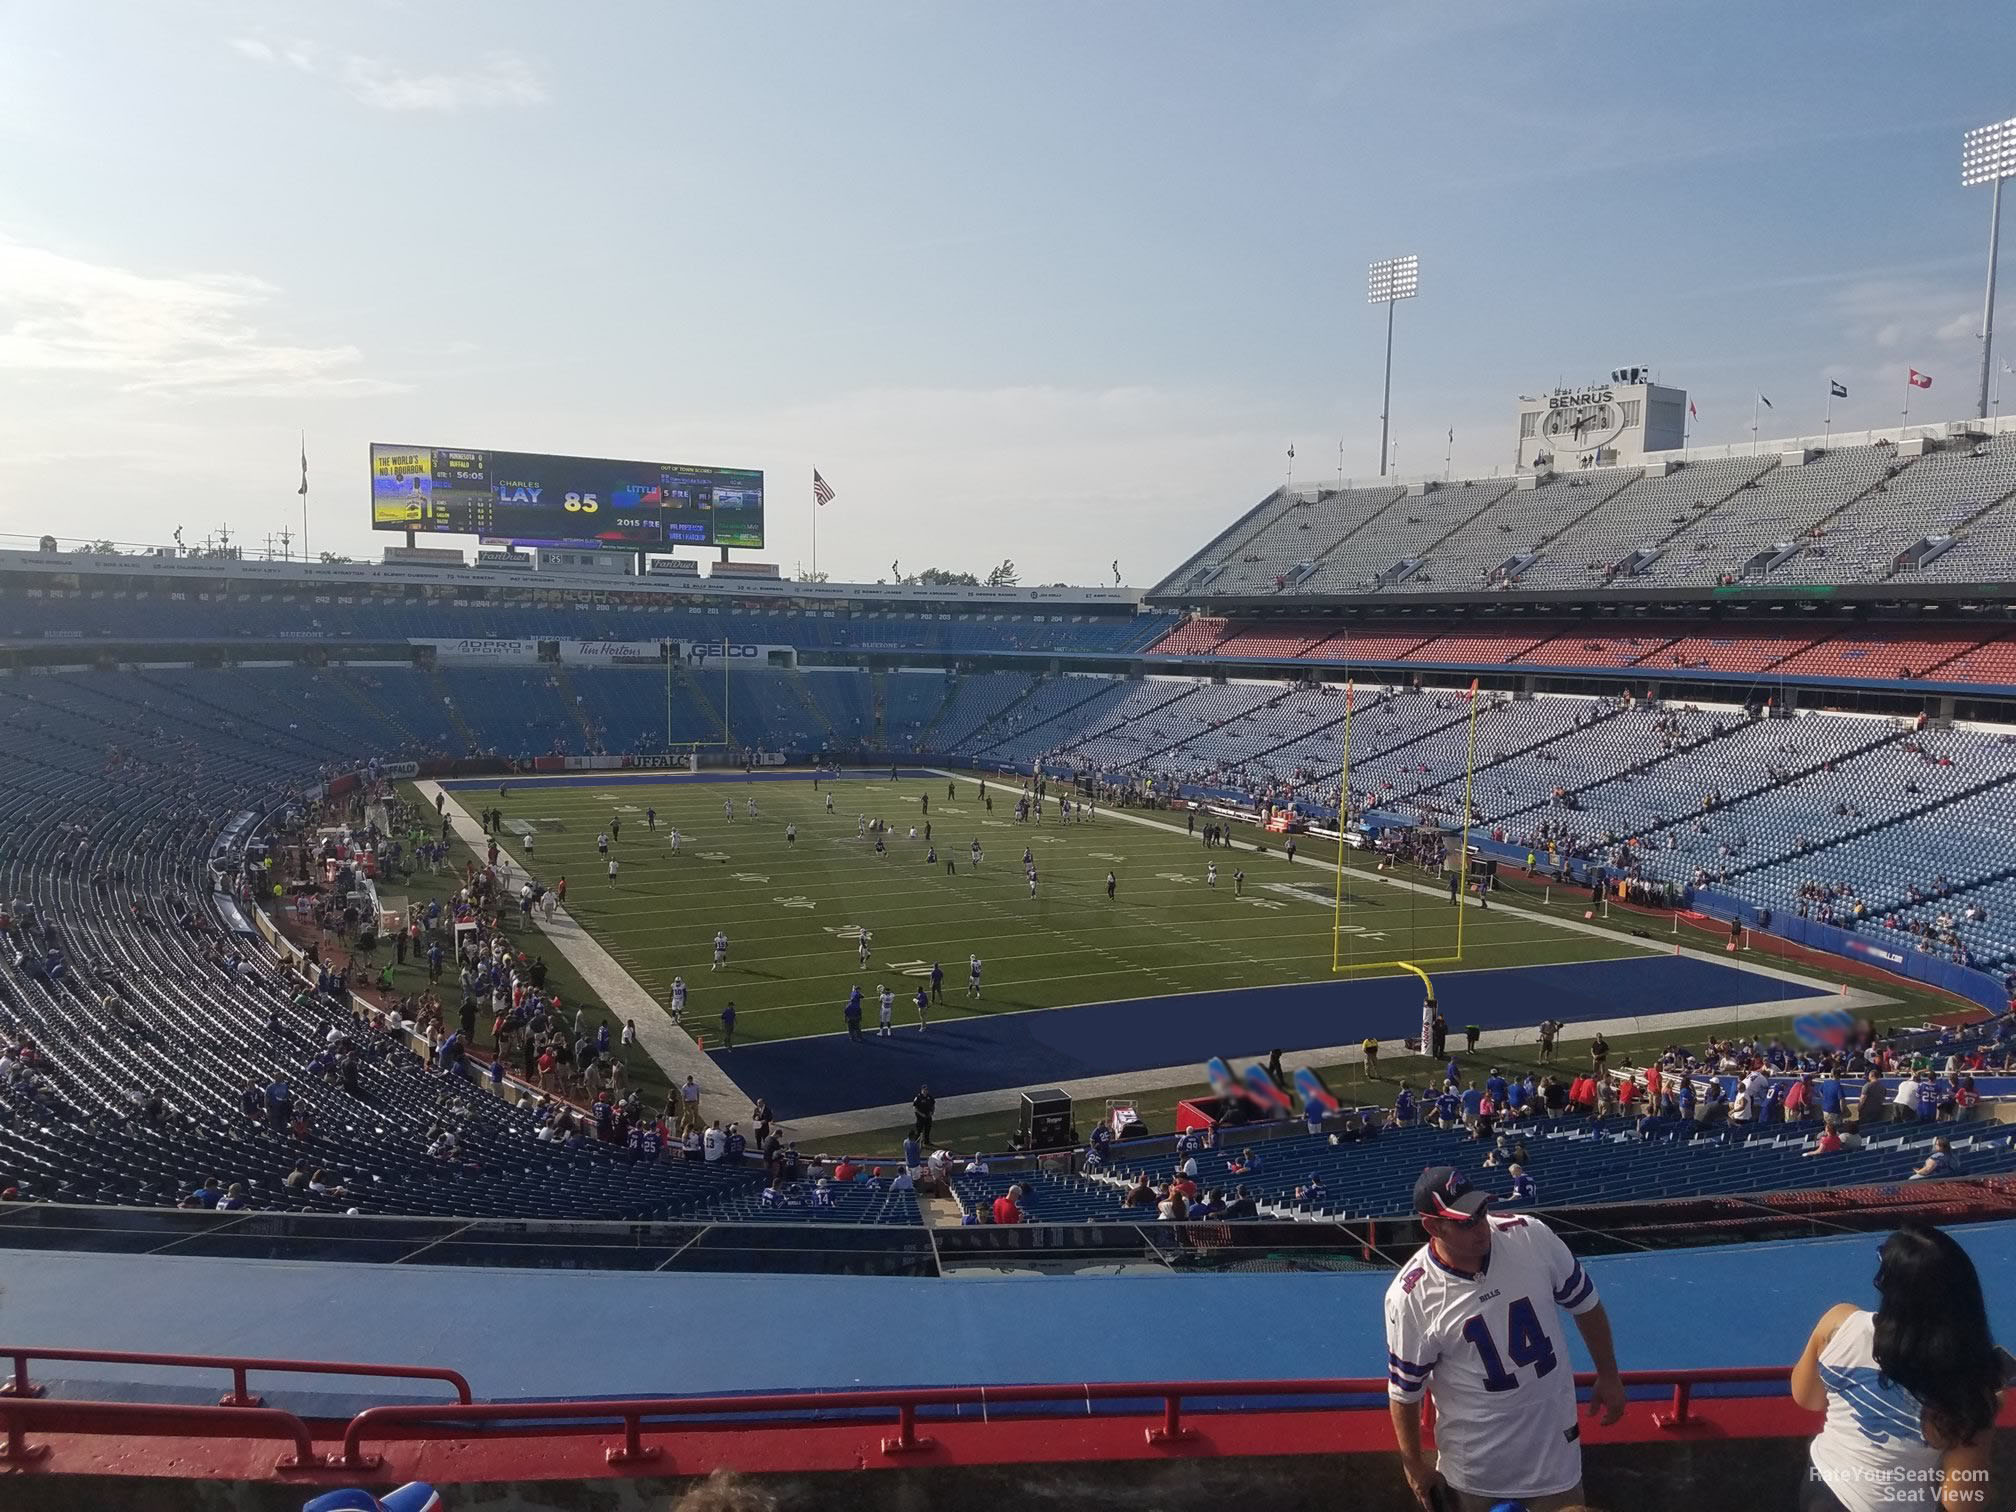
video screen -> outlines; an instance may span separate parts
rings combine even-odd
[[[593,544],[624,548],[682,545],[760,548],[763,544],[763,475],[760,471],[555,455],[374,444],[371,449],[373,529],[476,535],[489,542],[565,546]]]

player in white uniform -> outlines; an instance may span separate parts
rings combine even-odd
[[[787,823],[786,836],[787,844],[795,845],[796,833],[795,823]]]
[[[864,971],[870,960],[872,935],[863,928],[857,938],[857,955],[859,966]]]
[[[732,823],[733,817],[733,810],[732,799],[728,799],[724,801],[724,818],[730,823]]]
[[[1407,1480],[1422,1504],[1483,1512],[1502,1500],[1520,1499],[1534,1512],[1553,1512],[1581,1504],[1581,1460],[1572,1361],[1558,1313],[1572,1314],[1598,1372],[1589,1410],[1611,1424],[1623,1415],[1625,1400],[1608,1321],[1591,1279],[1563,1242],[1536,1218],[1488,1213],[1493,1195],[1470,1187],[1453,1167],[1431,1167],[1416,1182],[1415,1207],[1430,1238],[1403,1266],[1385,1295],[1391,1414]],[[1432,1465],[1422,1449],[1420,1401],[1430,1387],[1435,1392],[1437,1455]]]
[[[675,1026],[682,1022],[685,1009],[688,990],[682,976],[675,975],[670,988],[670,1002],[671,1016]]]
[[[888,1038],[892,1033],[892,1025],[894,994],[885,984],[879,984],[878,989],[879,1019],[879,1036]]]
[[[669,839],[670,853],[676,856],[679,852],[680,842],[680,835],[679,830],[675,827],[670,829]]]
[[[831,792],[825,794],[825,808],[828,813],[832,813],[834,810],[833,798]]]
[[[725,969],[728,953],[728,938],[724,931],[717,931],[713,944],[713,959],[711,969],[715,971]]]
[[[1217,881],[1217,867],[1215,862],[1207,864],[1207,886],[1215,888]]]
[[[968,995],[972,998],[979,998],[981,994],[982,961],[975,953],[969,957],[969,978]]]
[[[758,816],[758,808],[756,799],[752,796],[746,800],[746,809],[749,817],[754,818]]]

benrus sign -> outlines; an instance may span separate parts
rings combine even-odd
[[[1556,389],[1549,394],[1548,403],[1550,408],[1583,407],[1612,402],[1614,397],[1613,390],[1609,385],[1578,389]]]

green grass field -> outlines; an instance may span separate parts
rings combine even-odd
[[[935,959],[947,972],[946,1015],[997,1013],[1197,990],[1323,980],[1332,976],[1332,871],[1248,848],[1209,851],[1186,835],[1103,812],[1094,823],[1060,824],[1053,801],[1041,825],[1014,822],[1014,790],[989,783],[995,809],[987,811],[973,779],[960,777],[954,799],[941,779],[749,783],[614,780],[594,787],[514,782],[501,802],[493,789],[458,792],[465,809],[503,808],[509,849],[522,857],[521,826],[536,834],[534,871],[547,881],[567,877],[569,911],[661,1003],[676,972],[689,983],[688,1026],[711,1035],[722,1003],[736,1000],[738,1042],[835,1032],[851,985],[871,994],[885,980],[905,999]],[[1365,962],[1452,956],[1457,913],[1446,902],[1355,875],[1349,880],[1343,914],[1347,958]],[[1505,966],[1623,956],[1636,948],[1623,938],[1596,938],[1489,911],[1464,910],[1464,964]],[[620,880],[611,886],[595,838],[620,819]],[[976,1004],[963,994],[968,953],[984,958],[986,996]],[[890,823],[886,857],[856,835],[861,815]],[[714,931],[730,936],[730,972],[709,970]],[[1031,899],[1021,859],[1026,846],[1039,868],[1038,896]],[[856,964],[857,931],[871,932],[873,956],[865,971]],[[1109,902],[1103,884],[1109,868],[1118,878],[1118,897]],[[927,818],[941,859],[927,865]],[[977,837],[985,856],[976,873],[967,850]],[[1206,863],[1216,860],[1219,882],[1206,886]],[[672,855],[667,834],[678,828],[681,853]],[[1243,898],[1231,876],[1246,870]]]

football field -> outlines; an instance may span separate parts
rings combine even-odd
[[[863,1127],[903,1107],[924,1082],[954,1110],[1010,1107],[1020,1089],[1057,1086],[1080,1098],[1119,1088],[1198,1082],[1205,1060],[1283,1054],[1333,1064],[1368,1035],[1391,1046],[1418,1029],[1422,986],[1392,962],[1426,962],[1450,1025],[1528,1032],[1542,1017],[1621,1030],[1629,1019],[1688,1014],[1697,1024],[1783,1011],[1826,990],[1788,973],[1629,936],[1529,907],[1454,908],[1441,885],[1415,869],[1379,877],[1369,853],[1348,851],[1342,907],[1337,906],[1334,844],[1308,846],[1292,864],[1272,837],[1242,826],[1234,848],[1207,848],[1175,812],[1116,811],[1065,824],[1053,796],[1039,822],[1017,820],[1018,784],[924,772],[830,775],[788,772],[703,777],[582,774],[545,778],[446,783],[466,812],[501,807],[505,848],[549,885],[566,878],[568,914],[660,1006],[676,974],[689,986],[683,1025],[736,1086],[797,1118],[837,1116]],[[849,1041],[842,1009],[855,986],[863,992],[862,1041]],[[945,979],[921,1026],[914,999],[937,963]],[[894,997],[893,1034],[876,1033],[881,988]],[[716,931],[729,937],[726,967],[711,965]],[[968,959],[983,961],[981,993],[968,992]],[[719,1016],[732,1001],[737,1015],[732,1049]],[[1332,933],[1353,968],[1332,971]]]
[[[568,911],[662,1004],[675,974],[689,985],[685,1025],[716,1043],[721,1008],[734,1000],[738,1044],[842,1031],[842,1004],[859,984],[872,1028],[879,986],[898,994],[898,1023],[915,1026],[915,988],[940,963],[947,989],[932,1021],[1230,988],[1331,981],[1334,873],[1304,850],[1296,863],[1250,848],[1208,849],[1181,831],[1102,811],[1093,822],[1062,823],[1053,796],[1039,823],[1015,820],[1016,788],[969,779],[829,777],[815,791],[809,777],[748,781],[537,780],[457,793],[465,808],[501,807],[510,850],[526,832],[534,836],[534,873],[550,883],[566,877]],[[1354,875],[1347,880],[1341,925],[1347,958],[1384,961],[1454,955],[1457,912],[1445,900]],[[1617,939],[1572,934],[1535,919],[1464,909],[1465,965],[1518,965],[1600,959],[1634,953]],[[728,969],[710,969],[716,931],[729,938]],[[982,995],[967,993],[969,956],[983,959]],[[597,838],[606,833],[620,873],[612,885]],[[882,853],[863,822],[887,822]],[[862,932],[870,941],[868,965],[859,964]],[[1024,852],[1038,874],[1032,897]]]

